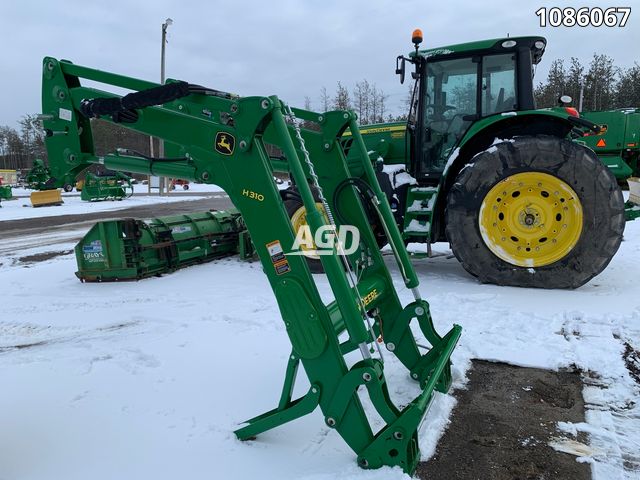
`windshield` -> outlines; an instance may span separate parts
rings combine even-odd
[[[482,91],[482,115],[486,116],[516,109],[516,87],[515,64],[514,55],[510,54],[504,55],[496,55],[484,57],[482,67],[482,76],[483,80]]]
[[[422,173],[434,173],[442,171],[452,148],[471,123],[477,113],[477,93],[478,71],[479,64],[470,58],[427,63],[426,72],[426,85],[423,110],[425,130],[425,135],[423,145],[423,164]]]
[[[481,117],[517,109],[515,56],[512,54],[478,56],[432,62],[427,62],[423,98],[424,106],[423,110],[424,134],[421,151],[420,173],[424,176],[436,175],[442,172],[449,157],[471,124]]]

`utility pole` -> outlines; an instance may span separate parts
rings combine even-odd
[[[172,18],[167,18],[162,25],[161,53],[160,82],[162,86],[165,82],[165,53],[166,49],[165,47],[167,42],[166,37],[167,29],[173,22]],[[161,139],[159,139],[158,157],[164,157],[164,141]],[[160,177],[160,195],[162,195],[165,185],[166,177]],[[169,193],[169,185],[166,185],[166,192]]]
[[[583,109],[584,91],[584,77],[581,81],[580,86],[579,103],[578,108],[578,112],[580,112],[581,113]]]
[[[162,25],[161,44],[160,82],[160,84],[164,85],[165,79],[165,53],[166,49],[165,47],[167,42],[166,37],[167,29],[174,21],[168,17]],[[164,144],[163,140],[159,139],[158,152],[158,157],[164,157]],[[159,195],[162,196],[165,184],[165,177],[159,177]],[[149,136],[150,148],[150,157],[154,157],[154,136]],[[151,193],[151,174],[148,177],[148,193]],[[167,187],[167,193],[169,190],[168,185]]]

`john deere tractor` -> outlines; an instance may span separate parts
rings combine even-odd
[[[524,287],[575,288],[583,285],[605,268],[619,247],[625,226],[623,197],[613,175],[591,150],[571,140],[600,128],[570,108],[536,109],[533,93],[533,73],[545,50],[546,40],[541,37],[516,37],[481,41],[420,51],[422,33],[417,29],[413,34],[414,52],[397,58],[396,71],[404,81],[406,62],[413,65],[414,93],[407,122],[367,126],[360,130],[373,162],[379,161],[378,179],[392,205],[405,242],[449,242],[454,254],[468,272],[483,282]],[[302,223],[301,204],[292,194],[287,204],[294,222]],[[354,141],[350,132],[343,134],[342,144],[348,158]]]

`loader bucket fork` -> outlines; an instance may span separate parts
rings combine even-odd
[[[436,391],[446,392],[451,383],[450,357],[462,331],[456,324],[444,337],[435,332],[427,302],[419,296],[417,279],[386,198],[380,190],[353,112],[335,111],[320,114],[290,107],[276,97],[241,97],[177,81],[158,85],[45,57],[43,80],[43,109],[49,158],[59,158],[75,169],[78,162],[105,164],[109,169],[175,177],[216,184],[224,189],[243,218],[276,298],[292,346],[281,395],[276,408],[246,421],[235,433],[243,441],[321,408],[326,425],[337,431],[358,456],[358,464],[366,469],[395,465],[412,474],[420,458],[417,432]],[[346,241],[326,242],[320,257],[333,297],[329,302],[322,299],[304,256],[293,248],[297,237],[273,177],[267,145],[279,148],[305,208],[310,229],[316,241],[323,232],[339,237],[342,226],[358,232],[360,239],[347,248]],[[123,150],[100,158],[94,154],[89,117],[98,117],[164,139],[167,159],[155,159]],[[386,382],[384,357],[395,355],[422,389],[415,399],[400,410],[391,400]],[[373,207],[387,236],[406,287],[412,291],[415,300],[404,307],[378,247],[365,207]],[[386,426],[374,433],[357,393],[362,385]],[[82,78],[135,91],[124,97],[81,85]],[[310,389],[301,398],[291,399],[300,364],[309,379]],[[348,162],[339,140],[346,128],[351,130],[358,155]],[[422,355],[409,325],[415,320],[432,348]],[[352,351],[362,359],[350,365],[345,357]],[[322,201],[327,217],[316,208],[317,196]]]

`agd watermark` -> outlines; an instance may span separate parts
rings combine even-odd
[[[303,255],[311,257],[315,257],[321,255],[331,255],[336,251],[341,254],[350,255],[356,251],[360,242],[360,233],[357,227],[350,225],[342,225],[336,228],[336,225],[324,225],[319,228],[313,236],[309,225],[305,224],[299,227],[291,251],[285,255]]]

